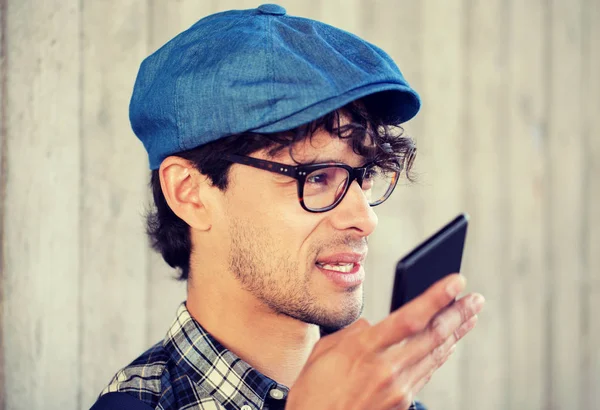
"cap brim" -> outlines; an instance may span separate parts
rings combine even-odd
[[[400,124],[411,119],[418,113],[421,103],[419,96],[413,89],[403,84],[389,83],[376,83],[353,89],[340,95],[316,103],[278,120],[249,130],[253,132],[272,133],[287,131],[311,122],[356,100],[363,99],[369,110],[373,110],[382,120],[386,124]]]

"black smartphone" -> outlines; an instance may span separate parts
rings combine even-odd
[[[414,249],[397,263],[392,296],[391,311],[395,310],[421,294],[437,281],[450,274],[460,272],[462,258],[469,218],[468,214],[462,213]]]

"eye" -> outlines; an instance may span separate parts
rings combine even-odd
[[[364,178],[366,180],[372,180],[376,178],[381,175],[381,170],[377,167],[373,166],[366,170]]]
[[[337,190],[341,187],[342,191],[347,181],[349,174],[344,168],[336,167],[328,167],[326,168],[318,169],[311,173],[306,178],[304,188],[305,188],[304,192],[305,196],[327,193],[334,195]]]
[[[329,180],[329,176],[327,172],[322,172],[320,173],[313,173],[308,176],[306,180],[307,183],[314,184],[327,184],[328,180]]]

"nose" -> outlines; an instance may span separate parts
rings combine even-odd
[[[347,193],[343,200],[331,211],[331,221],[335,228],[339,230],[354,230],[359,236],[364,237],[369,236],[375,229],[379,220],[372,207],[370,206],[364,193],[357,181],[353,181],[349,188]]]

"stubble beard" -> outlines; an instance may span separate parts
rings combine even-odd
[[[347,288],[348,296],[343,306],[339,306],[335,311],[329,311],[323,302],[319,303],[316,296],[310,291],[310,270],[302,272],[298,265],[302,262],[281,253],[277,244],[277,240],[264,230],[232,217],[230,226],[231,250],[229,257],[229,268],[240,283],[243,289],[249,292],[276,313],[294,318],[303,322],[317,325],[329,333],[347,326],[360,317],[363,309],[363,291],[361,286],[360,297],[353,296],[357,288]],[[319,249],[315,249],[315,256]]]

